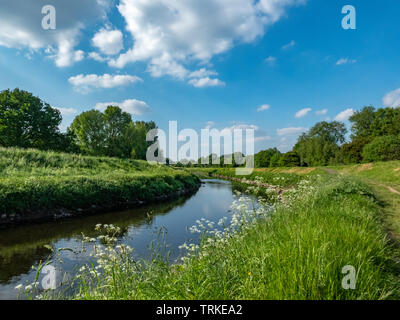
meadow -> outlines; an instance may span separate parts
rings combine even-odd
[[[130,257],[130,247],[118,246],[112,241],[102,249],[98,247],[96,258],[99,266],[88,265],[76,278],[79,287],[72,296],[60,296],[56,298],[90,299],[321,299],[326,300],[367,299],[399,299],[399,285],[398,250],[388,235],[384,219],[386,209],[372,188],[358,178],[324,169],[305,171],[299,168],[295,170],[282,169],[272,177],[269,169],[265,171],[265,181],[262,174],[253,177],[260,182],[281,181],[287,188],[281,201],[272,208],[268,202],[260,198],[261,207],[257,208],[241,200],[233,205],[232,221],[227,224],[223,232],[214,229],[201,221],[191,229],[203,235],[200,245],[184,243],[187,253],[180,263],[171,264],[160,255],[156,255],[152,261],[135,261]],[[349,265],[356,271],[356,284],[354,290],[343,288],[344,272]],[[109,240],[113,238],[113,227],[107,226],[105,230]],[[248,192],[255,190],[253,185]]]
[[[137,203],[153,201],[176,193],[195,189],[199,184],[199,179],[189,173],[158,165],[150,165],[146,161],[101,157],[84,156],[47,151],[41,151],[30,149],[6,148],[0,148],[0,215],[3,219],[20,215],[28,216],[34,216],[42,212],[60,208],[72,210],[84,210],[89,208],[94,210],[98,207],[117,208]]]

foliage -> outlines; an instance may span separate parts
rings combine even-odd
[[[138,122],[134,123],[130,114],[123,112],[118,106],[108,106],[103,113],[97,110],[92,110],[84,112],[76,117],[69,128],[69,132],[75,137],[76,143],[84,154],[100,156],[107,156],[125,158],[131,157],[137,159],[146,160],[146,153],[149,143],[145,141],[147,132],[156,128],[155,122]]]
[[[380,137],[377,137],[370,143],[365,146],[363,150],[363,157],[365,161],[375,162],[376,161],[381,161],[400,160],[400,136],[384,136]]]
[[[296,152],[292,151],[286,153],[281,156],[278,162],[278,165],[281,167],[293,167],[300,166],[300,158],[298,154]]]
[[[270,167],[271,165],[271,159],[275,154],[281,155],[280,151],[276,148],[272,148],[258,152],[254,157],[254,161],[256,169],[257,168]]]
[[[40,210],[57,208],[78,209],[87,208],[93,206],[106,206],[115,207],[125,205],[129,202],[142,201],[154,201],[157,197],[172,193],[176,191],[195,187],[198,182],[197,178],[190,174],[159,165],[151,165],[144,161],[119,159],[106,157],[95,157],[31,150],[10,148],[6,149],[0,147],[0,214],[11,214],[15,213],[34,214]]]
[[[72,299],[199,299],[231,300],[250,299],[272,299],[287,300],[291,299],[318,300],[376,299],[397,298],[399,283],[394,270],[394,253],[387,241],[384,229],[379,218],[380,210],[370,190],[360,182],[344,177],[331,176],[299,183],[298,189],[286,195],[284,202],[273,211],[263,201],[260,207],[256,208],[241,197],[234,205],[231,222],[221,220],[218,224],[224,226],[223,230],[213,228],[208,221],[200,221],[189,230],[204,234],[200,246],[192,243],[181,246],[188,251],[181,264],[171,265],[159,255],[150,261],[135,261],[132,257],[130,248],[112,243],[106,248],[97,248],[99,268],[95,270],[89,266],[77,276],[79,286]],[[342,286],[343,266],[354,266],[356,273],[356,290],[344,290]]]
[[[61,122],[61,116],[60,112],[30,93],[19,89],[12,90],[14,91],[6,90],[0,92],[0,146],[6,147],[15,146],[27,148],[52,149],[59,149],[59,142],[65,142],[64,137],[60,132],[58,128]]]
[[[361,163],[363,159],[362,153],[365,146],[372,141],[370,137],[360,137],[362,136],[355,138],[350,142],[342,145],[337,153],[336,160],[335,158],[336,163],[350,164]]]
[[[344,124],[336,121],[330,122],[324,122],[326,121],[318,123],[306,133],[304,133],[299,137],[298,141],[293,150],[299,155],[301,165],[312,166],[322,166],[330,164],[331,160],[334,159],[339,149],[338,144],[343,143],[345,140],[346,129]]]
[[[354,115],[349,119],[352,123],[352,127],[353,137],[376,137],[381,136],[400,135],[400,108],[381,108],[377,110],[373,107],[369,107],[365,107],[360,111],[356,111]]]

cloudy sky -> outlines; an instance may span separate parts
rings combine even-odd
[[[204,128],[254,128],[256,132],[256,151],[275,146],[285,152],[292,147],[299,134],[317,122],[325,119],[346,121],[354,111],[366,105],[398,107],[400,103],[400,40],[399,2],[395,0],[372,1],[358,0],[346,1],[304,0],[36,0],[1,1],[0,7],[0,89],[19,88],[30,91],[61,111],[64,118],[62,129],[66,128],[77,113],[94,108],[102,110],[110,103],[119,105],[137,120],[154,120],[160,128],[167,129],[169,120],[177,120],[179,129],[190,128],[197,130]],[[341,25],[343,5],[351,4],[357,9],[357,30],[344,30]],[[56,30],[42,29],[42,8],[46,5],[53,5],[56,10]]]

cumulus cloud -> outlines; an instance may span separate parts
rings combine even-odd
[[[270,105],[266,104],[264,104],[260,106],[257,110],[259,112],[263,111],[268,110],[270,109]]]
[[[194,62],[207,62],[214,56],[226,52],[238,43],[249,43],[264,35],[266,28],[281,18],[285,13],[286,9],[290,6],[304,3],[304,0],[285,0],[281,1],[273,0],[227,0],[223,1],[215,0],[178,0],[174,1],[162,0],[145,1],[141,0],[121,0],[117,8],[126,21],[126,28],[133,38],[134,42],[133,47],[109,62],[110,66],[122,68],[129,63],[140,61],[148,62],[148,70],[154,77],[168,75],[181,79],[187,78],[191,73],[185,66]],[[192,81],[193,84],[205,83],[219,86],[220,80],[212,79],[211,83],[205,76],[198,78],[208,80]]]
[[[298,135],[308,130],[306,129],[308,128],[300,127],[287,127],[289,128],[285,128],[277,129],[277,132],[278,136],[289,136]]]
[[[93,74],[85,75],[81,74],[76,76],[70,77],[68,81],[73,85],[76,90],[82,93],[86,93],[93,88],[112,88],[120,86],[126,86],[138,82],[142,81],[142,79],[136,76],[126,75],[112,75],[108,74],[100,75]]]
[[[287,50],[295,46],[296,44],[297,43],[293,40],[292,39],[289,43],[282,46],[282,50]]]
[[[321,115],[326,115],[328,111],[328,109],[321,109],[323,110],[319,110],[315,112],[317,114],[315,115],[323,116]]]
[[[218,79],[212,79],[208,77],[204,77],[206,78],[193,79],[189,80],[189,83],[195,87],[197,88],[210,87],[220,86],[224,86],[225,84],[224,82]]]
[[[270,56],[266,58],[265,61],[267,63],[271,66],[275,65],[277,58],[272,56]]]
[[[351,108],[349,108],[339,113],[334,119],[336,121],[346,121],[353,115],[355,111]]]
[[[36,1],[16,0],[11,1],[3,1],[1,6],[0,17],[0,46],[36,52],[41,52],[53,59],[58,67],[66,67],[83,59],[84,55],[83,51],[77,50],[76,47],[79,43],[82,29],[100,19],[104,19],[111,3],[111,0],[84,0],[86,1],[74,0],[67,1],[61,0],[40,0]],[[56,9],[56,30],[43,30],[41,24],[41,20],[45,16],[41,14],[42,7],[46,5],[53,5]]]
[[[296,111],[295,117],[297,118],[301,118],[305,116],[311,111],[313,110],[310,108],[305,108],[301,110],[300,109],[297,113]]]
[[[98,62],[103,62],[108,61],[108,58],[103,57],[96,52],[90,52],[88,55],[89,58],[94,60]]]
[[[354,59],[344,58],[342,58],[340,59],[336,62],[336,65],[353,64],[357,62],[358,61]]]
[[[105,28],[102,28],[95,34],[92,40],[92,44],[100,50],[103,54],[110,55],[114,55],[119,53],[123,48],[123,35],[121,31],[117,30],[113,30]]]
[[[389,107],[395,108],[399,108],[400,106],[400,88],[387,93],[383,98],[383,102],[384,106]]]
[[[62,116],[71,116],[76,114],[79,112],[76,109],[72,108],[57,108],[55,109],[59,110]]]
[[[127,99],[129,100],[125,100],[122,102],[111,102],[97,103],[95,107],[95,109],[102,111],[103,111],[109,106],[116,106],[120,107],[123,111],[127,112],[133,115],[141,115],[149,111],[149,107],[147,103],[146,102],[134,99]]]

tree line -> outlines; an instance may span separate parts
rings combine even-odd
[[[108,106],[104,112],[97,110],[92,110],[82,113],[75,118],[65,133],[60,132],[59,127],[62,121],[62,117],[60,111],[54,108],[29,92],[18,89],[11,90],[0,91],[0,146],[7,147],[35,148],[42,150],[50,150],[73,153],[81,153],[87,155],[116,157],[123,158],[146,159],[146,152],[150,143],[146,142],[146,135],[149,130],[157,128],[154,122],[133,121],[131,114],[123,111],[117,106]]]
[[[324,121],[316,123],[310,130],[301,134],[291,151],[283,153],[276,148],[271,148],[261,151],[254,155],[254,166],[259,168],[272,167],[294,167],[301,166],[305,167],[350,164],[380,161],[400,160],[400,108],[383,108],[377,109],[372,106],[367,106],[356,112],[349,119],[351,124],[350,135],[344,123],[337,121]],[[232,159],[232,155],[226,155],[219,157],[213,154],[209,156],[209,165],[202,165],[200,158],[197,163],[190,162],[179,163],[180,166],[221,167],[234,167],[241,166],[233,161],[230,166],[223,162],[227,158]],[[214,159],[217,163],[211,164]]]
[[[349,118],[351,125],[351,133],[347,142],[348,131],[344,123],[337,121],[333,121],[329,122],[325,121],[317,123],[309,130],[301,135],[292,150],[286,153],[282,154],[275,148],[264,150],[255,155],[255,163],[256,167],[277,167],[282,166],[286,167],[297,166],[324,166],[329,165],[352,164],[367,162],[400,160],[400,108],[383,108],[377,109],[372,106],[367,106],[356,112]]]

